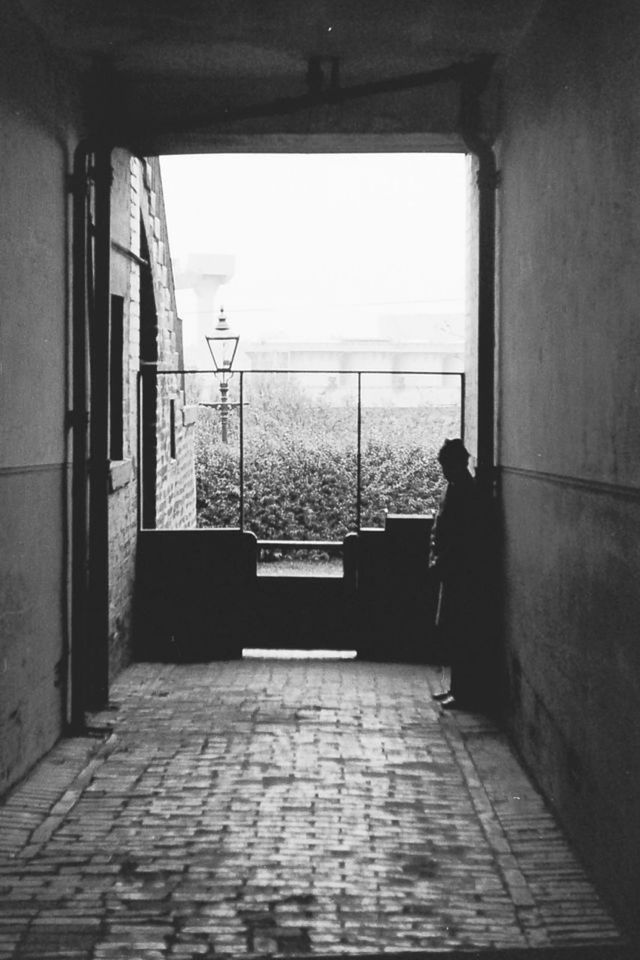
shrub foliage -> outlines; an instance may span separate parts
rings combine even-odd
[[[261,539],[288,539],[315,540],[340,539],[357,525],[357,412],[354,403],[332,404],[321,398],[311,398],[294,382],[279,383],[267,377],[253,385],[244,414],[244,525]],[[457,435],[457,408],[374,408],[363,411],[361,457],[361,526],[383,526],[385,513],[423,513],[435,510],[444,485],[435,454],[444,437]],[[198,424],[196,467],[198,526],[205,527],[239,526],[240,519],[240,447],[237,415],[230,417],[227,444],[221,442],[220,411],[203,407]]]

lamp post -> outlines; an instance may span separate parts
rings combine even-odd
[[[215,405],[219,407],[221,414],[221,427],[222,443],[228,443],[228,423],[230,403],[228,399],[229,381],[232,375],[232,367],[239,341],[239,336],[233,334],[222,307],[221,308],[213,336],[206,336],[207,343],[214,363],[216,375],[220,376],[219,386],[220,392],[220,403]]]

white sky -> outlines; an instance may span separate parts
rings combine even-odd
[[[177,268],[193,252],[235,256],[235,275],[219,291],[218,300],[238,332],[264,336],[300,334],[302,316],[307,337],[337,334],[364,335],[375,316],[421,313],[428,309],[458,312],[463,310],[465,282],[466,174],[465,156],[440,154],[277,155],[237,154],[161,158],[162,172],[172,258]],[[179,312],[187,322],[194,312],[195,300],[189,293],[179,293]]]

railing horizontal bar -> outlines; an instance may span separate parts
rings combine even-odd
[[[364,376],[401,375],[451,377],[464,377],[464,371],[418,370],[407,370],[403,369],[387,370],[368,370],[306,369],[277,369],[271,368],[267,369],[238,370],[231,373],[241,373],[245,375],[260,374],[324,374],[349,376],[356,377],[359,373]],[[214,375],[218,372],[213,369],[159,369],[154,365],[145,365],[145,369],[153,366],[153,372],[158,375],[167,374],[179,375],[192,374],[210,374]]]
[[[445,371],[435,370],[375,369],[358,370],[303,368],[271,368],[269,369],[253,369],[242,372],[246,374],[268,374],[272,373],[281,374],[285,373],[302,374],[326,374],[350,376],[364,375],[412,375],[423,376],[427,375],[434,376],[446,376],[459,377],[463,376],[463,371]]]

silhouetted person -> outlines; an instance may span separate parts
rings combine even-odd
[[[483,578],[482,574],[484,529],[486,525],[475,480],[468,470],[469,454],[460,439],[446,440],[437,457],[448,485],[439,507],[432,534],[430,566],[439,583],[439,593],[436,624],[449,656],[451,671],[450,691],[435,696],[445,708],[473,708],[479,706],[482,698],[482,677],[486,671],[486,665],[482,663],[483,651],[482,634]]]

